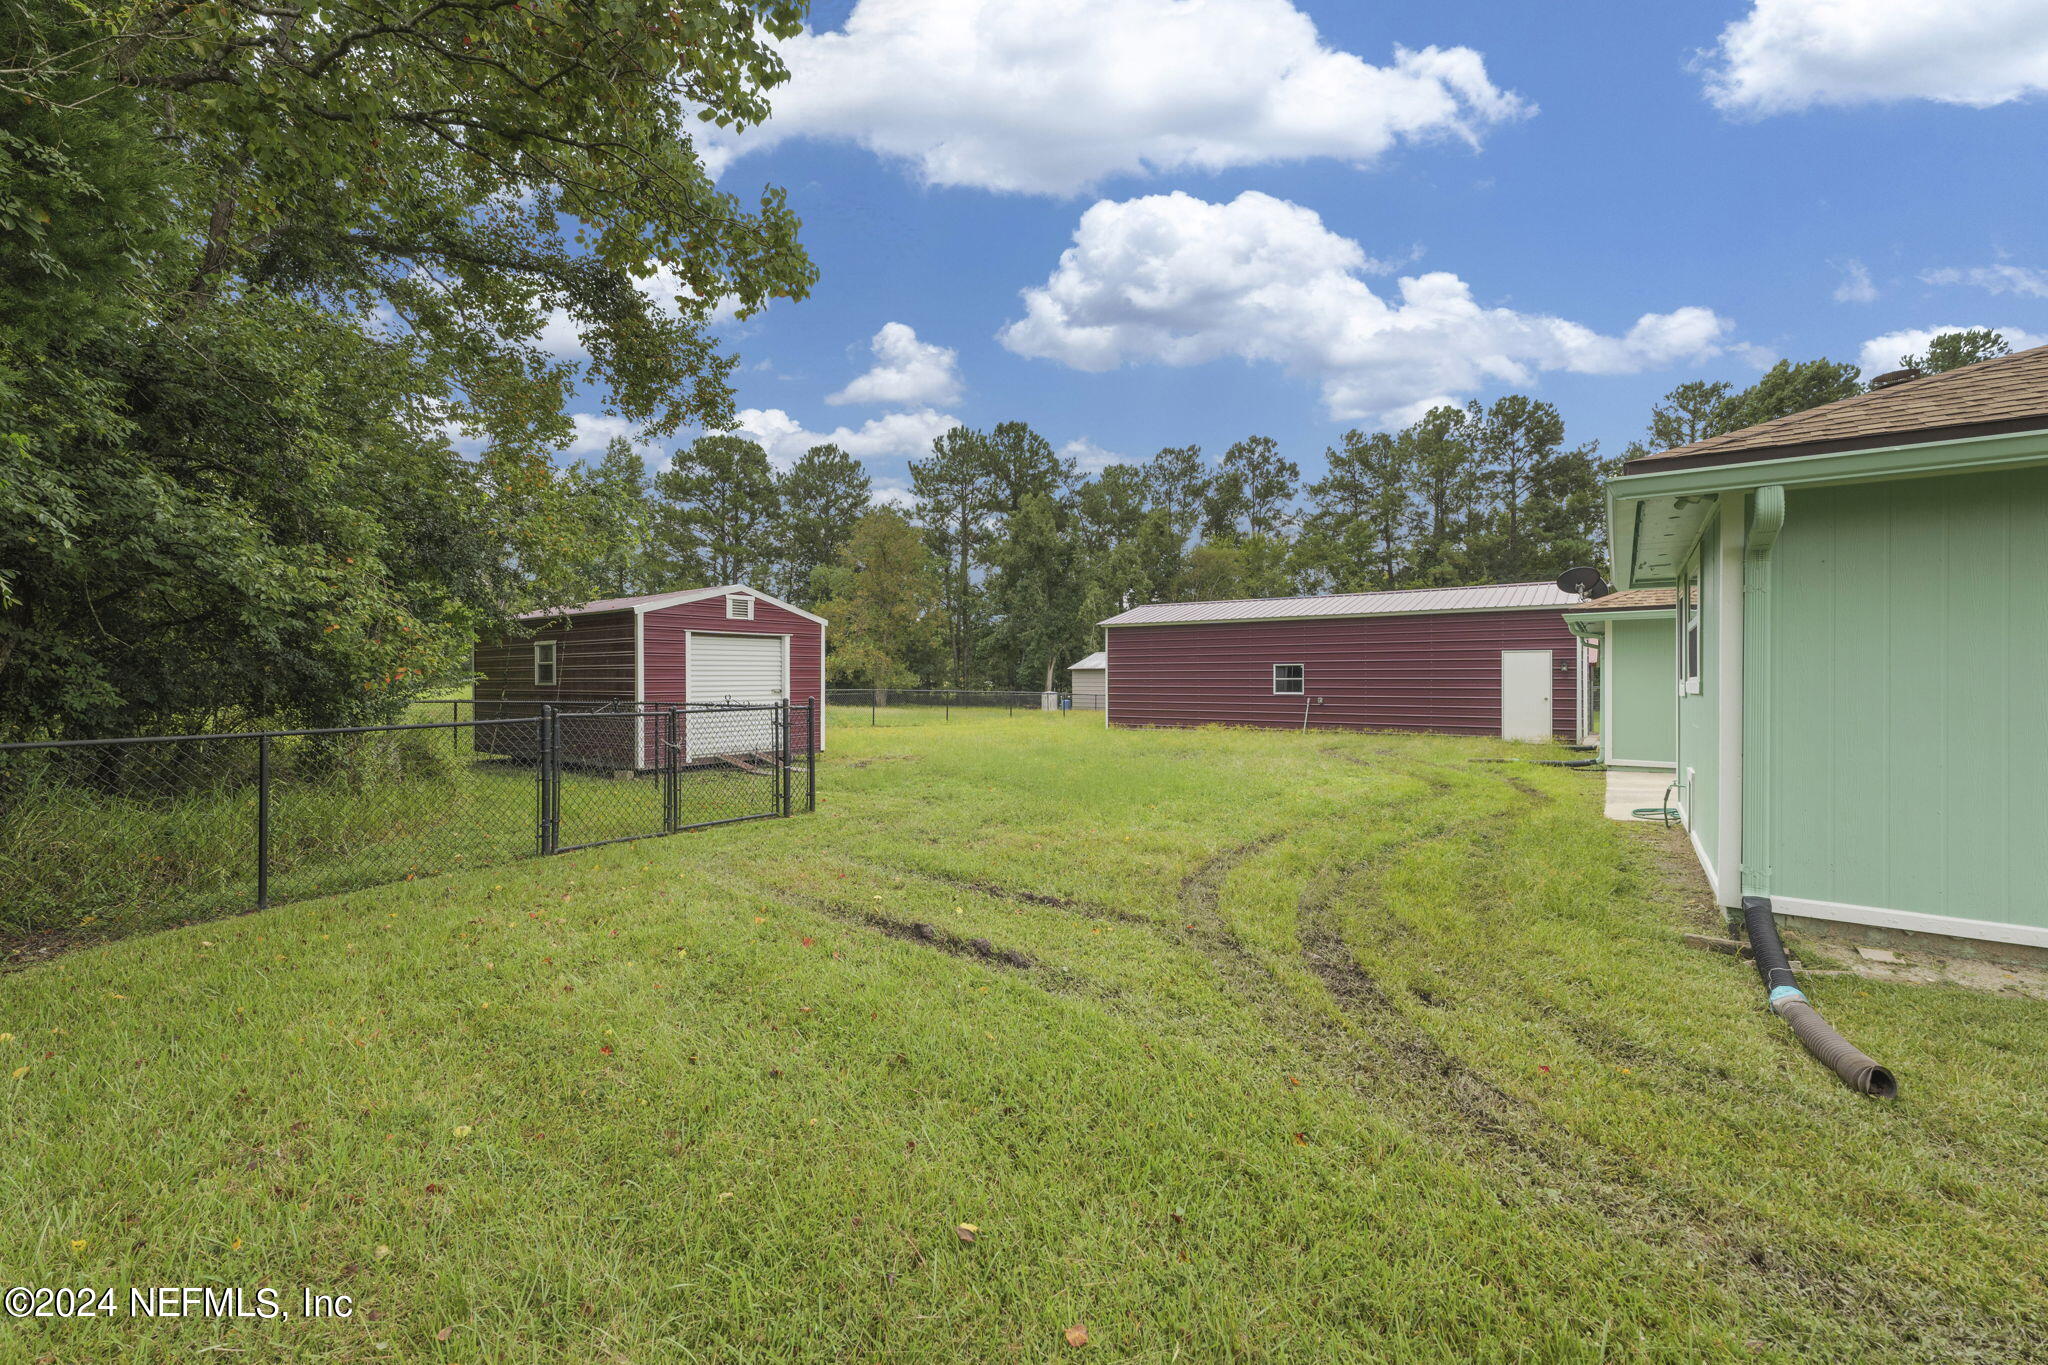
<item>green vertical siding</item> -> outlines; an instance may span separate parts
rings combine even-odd
[[[1719,611],[1721,596],[1717,579],[1719,522],[1717,517],[1707,522],[1691,556],[1694,563],[1704,562],[1701,582],[1701,648],[1699,692],[1678,696],[1676,774],[1683,783],[1691,772],[1684,802],[1688,828],[1702,856],[1711,867],[1717,855],[1718,688],[1715,674],[1720,638]],[[1731,889],[1717,867],[1711,870],[1723,892]]]
[[[1751,775],[1765,796],[1750,813],[1750,842],[1760,855],[1749,881],[1775,895],[2048,928],[2048,522],[2048,470],[2032,470],[1791,491],[1769,575],[1769,609],[1751,639],[1768,660],[1769,687],[1749,722],[1766,728],[1768,771]],[[1682,723],[1683,762],[1694,762],[1692,729]]]
[[[1671,764],[1676,745],[1675,668],[1675,629],[1672,615],[1666,611],[1637,620],[1609,622],[1606,649],[1603,653],[1603,730],[1609,761]]]

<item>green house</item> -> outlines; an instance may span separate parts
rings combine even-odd
[[[1675,764],[1677,705],[1672,682],[1675,649],[1674,594],[1670,589],[1644,588],[1607,594],[1563,615],[1566,625],[1590,646],[1597,661],[1597,701],[1594,705],[1601,761],[1611,767],[1671,770]]]
[[[1619,588],[1672,587],[1674,644],[1661,683],[1675,702],[1674,774],[1685,827],[1720,904],[1735,908],[1743,895],[1769,896],[1781,916],[2048,948],[2048,346],[1925,377],[1881,377],[1870,393],[1632,461],[1607,491],[1615,576]]]

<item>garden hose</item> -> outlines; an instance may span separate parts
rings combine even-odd
[[[1668,784],[1662,799],[1664,804],[1657,807],[1633,808],[1631,818],[1647,821],[1656,820],[1668,828],[1677,823],[1682,812],[1670,804],[1671,795],[1679,783],[1675,781]]]

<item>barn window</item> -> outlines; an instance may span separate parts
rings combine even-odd
[[[1301,664],[1274,664],[1273,669],[1273,694],[1278,695],[1301,695],[1305,689],[1305,666]]]
[[[752,620],[754,616],[754,602],[751,597],[741,594],[729,594],[725,600],[727,618],[738,620]]]
[[[534,645],[534,685],[539,686],[554,686],[557,682],[557,644],[553,642],[541,642]]]

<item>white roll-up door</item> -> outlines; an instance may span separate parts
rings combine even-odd
[[[687,673],[687,701],[693,705],[728,703],[773,705],[786,699],[786,641],[782,636],[691,633],[688,644]],[[728,753],[755,752],[774,748],[776,719],[770,711],[736,713],[692,712],[688,724],[688,757],[693,760]]]

